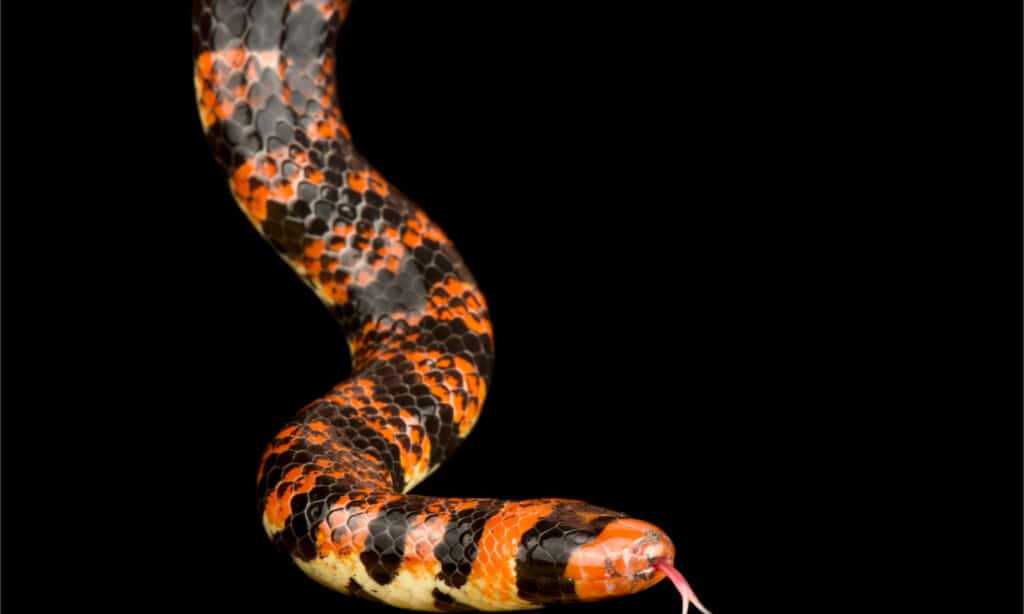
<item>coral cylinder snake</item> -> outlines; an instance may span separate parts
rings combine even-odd
[[[335,76],[335,36],[348,10],[350,0],[193,0],[192,33],[195,87],[201,123],[214,156],[228,174],[230,191],[251,222],[321,299],[343,327],[353,359],[352,376],[303,409],[277,433],[263,455],[258,474],[259,510],[266,533],[307,575],[335,591],[408,609],[434,611],[530,609],[550,604],[603,599],[638,592],[669,576],[683,596],[684,613],[690,602],[705,611],[673,564],[674,546],[667,536],[652,524],[577,500],[543,499],[516,501],[469,498],[439,498],[405,494],[436,469],[470,432],[481,411],[492,371],[493,335],[486,303],[469,270],[441,229],[370,166],[354,148],[337,103]]]

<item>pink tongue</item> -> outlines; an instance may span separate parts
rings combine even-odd
[[[712,614],[701,603],[686,580],[680,572],[676,569],[665,559],[659,559],[654,562],[654,567],[666,575],[673,583],[681,595],[683,604],[682,614],[687,614],[690,602],[692,601],[696,608],[700,610],[703,614]]]

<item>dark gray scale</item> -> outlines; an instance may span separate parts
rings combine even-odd
[[[280,19],[272,19],[264,13],[257,13],[258,20],[250,16],[249,7],[254,3],[243,0],[193,0],[193,16],[192,29],[193,53],[196,57],[204,49],[220,50],[247,45],[249,32],[253,29],[253,25],[258,21],[262,29],[275,29],[280,23]],[[278,0],[277,4],[281,4],[282,12],[288,0]],[[277,42],[266,41],[276,47]]]
[[[501,510],[506,502],[498,500],[481,500],[480,504],[474,508],[453,512],[450,520],[446,526],[443,540],[434,548],[434,556],[442,564],[437,579],[454,588],[460,588],[466,583],[478,554],[478,547],[486,522]]]
[[[426,510],[427,506],[432,502],[431,498],[413,495],[408,495],[382,508],[376,518],[370,522],[368,528],[369,534],[359,558],[368,575],[381,585],[389,584],[397,575],[403,560],[408,529],[411,522]]]

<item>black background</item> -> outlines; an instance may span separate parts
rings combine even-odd
[[[998,54],[990,39],[972,44],[921,24],[934,15],[723,6],[547,5],[360,0],[341,34],[341,101],[357,145],[388,179],[425,208],[458,246],[489,300],[496,332],[496,372],[482,420],[461,450],[417,491],[435,495],[580,498],[652,521],[669,531],[679,550],[676,561],[706,605],[719,614],[771,607],[913,606],[938,589],[968,598],[945,584],[976,574],[986,588],[971,598],[1009,604],[994,589],[1019,580],[1019,388],[999,388],[1020,374],[1019,181],[1006,196],[994,179],[1019,174],[1019,75],[993,80],[963,53]],[[118,24],[81,6],[59,20],[4,7],[3,313],[4,335],[3,487],[4,567],[19,599],[75,605],[93,601],[118,611],[165,605],[257,611],[390,611],[335,595],[304,578],[264,539],[255,508],[255,471],[262,448],[286,417],[348,373],[343,338],[319,304],[249,226],[207,150],[193,104],[187,13],[131,14]],[[627,599],[564,608],[580,612],[674,612],[679,599],[667,584]],[[990,122],[1000,102],[1018,111],[1011,122]],[[989,157],[988,135],[1011,151]],[[984,109],[970,112],[952,97],[965,95]],[[1006,280],[991,276],[1000,261],[1014,269]],[[959,512],[982,510],[983,522]]]

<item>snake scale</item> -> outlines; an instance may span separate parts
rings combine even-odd
[[[430,611],[513,610],[632,594],[670,576],[683,595],[684,609],[697,599],[673,566],[674,544],[655,525],[580,501],[563,499],[507,500],[427,497],[407,493],[451,455],[477,422],[491,379],[494,338],[486,302],[465,264],[443,231],[368,164],[354,148],[336,98],[334,40],[349,7],[349,0],[193,0],[192,27],[194,81],[200,119],[213,155],[228,175],[230,191],[250,221],[326,305],[345,331],[353,359],[352,376],[304,408],[280,430],[266,449],[258,471],[259,513],[268,536],[311,578],[339,592],[404,608]]]

